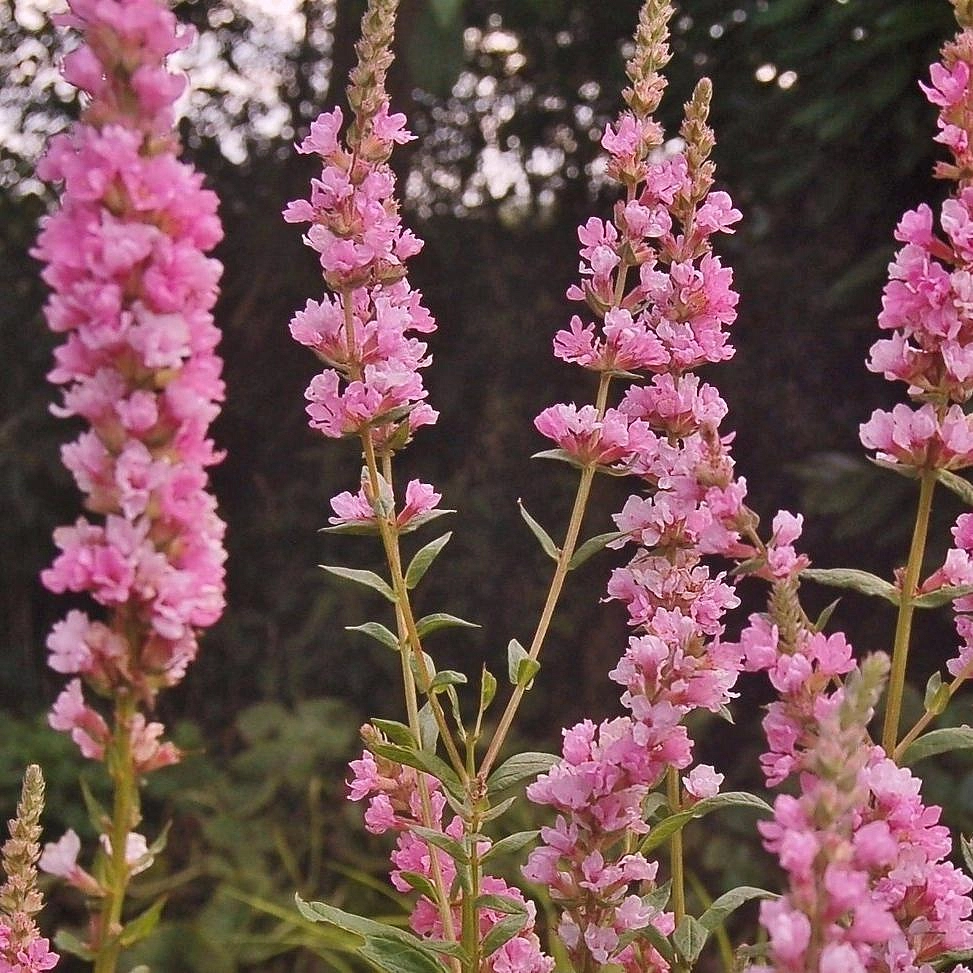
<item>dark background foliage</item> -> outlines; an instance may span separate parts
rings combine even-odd
[[[212,968],[212,943],[232,940],[219,969],[274,968],[273,954],[309,937],[286,921],[254,926],[253,901],[286,903],[293,888],[381,901],[367,877],[381,870],[382,849],[352,839],[355,817],[341,809],[341,765],[354,750],[354,726],[370,714],[398,715],[395,659],[343,627],[370,619],[381,607],[319,572],[318,562],[361,565],[378,555],[366,545],[320,534],[332,495],[357,483],[354,447],[325,441],[306,428],[302,392],[316,364],[286,333],[290,315],[322,289],[313,255],[278,215],[285,202],[303,195],[314,164],[291,149],[321,108],[341,100],[363,2],[296,2],[292,19],[237,0],[177,3],[200,33],[201,65],[182,130],[186,152],[221,196],[226,237],[217,254],[226,266],[219,309],[229,398],[213,434],[228,456],[213,476],[229,531],[229,608],[182,687],[166,695],[161,714],[199,753],[151,785],[149,811],[177,817],[164,877],[178,893],[153,960],[157,969]],[[556,535],[566,518],[570,482],[564,470],[527,458],[543,445],[530,420],[545,405],[590,396],[589,378],[553,360],[550,339],[572,313],[562,294],[577,270],[575,226],[611,205],[597,166],[599,132],[618,110],[624,58],[639,7],[637,0],[402,0],[392,93],[421,139],[396,155],[407,220],[427,242],[412,275],[440,323],[427,385],[443,418],[402,457],[402,474],[435,482],[456,514],[454,540],[419,592],[420,610],[445,610],[481,623],[477,632],[436,636],[437,660],[474,674],[485,661],[498,673],[508,638],[529,636],[546,584],[546,563],[516,512],[518,496]],[[697,77],[712,76],[719,184],[730,191],[746,219],[720,246],[742,295],[734,361],[708,374],[730,403],[737,461],[762,516],[782,506],[809,513],[807,544],[821,566],[849,563],[886,573],[905,556],[912,484],[868,467],[857,444],[857,424],[902,394],[864,369],[896,221],[903,210],[944,192],[933,180],[935,114],[915,85],[954,26],[947,0],[683,0],[676,14],[664,120],[672,133]],[[16,722],[1,746],[0,784],[9,796],[23,760],[43,757],[53,782],[52,828],[72,822],[78,760],[40,722],[59,682],[44,668],[44,638],[66,604],[43,593],[36,576],[52,556],[51,529],[78,516],[79,498],[57,455],[72,431],[45,411],[53,393],[44,380],[52,345],[39,313],[45,293],[28,250],[51,195],[30,176],[41,146],[78,108],[51,68],[62,43],[29,3],[0,0],[0,350],[6,373],[0,387],[0,704]],[[605,554],[574,575],[521,729],[525,736],[552,748],[564,723],[614,713],[618,697],[606,675],[625,640],[621,610],[597,603],[612,559]],[[734,735],[701,728],[704,754],[730,772],[737,786],[755,785],[759,688],[746,686]],[[752,876],[753,862],[732,821],[699,857],[700,874],[716,888]],[[835,616],[863,650],[886,647],[891,620],[883,610],[849,597]],[[625,497],[625,483],[599,483],[589,532],[605,530]],[[922,678],[952,647],[947,618],[926,626]],[[969,783],[963,776],[949,806],[956,823],[970,820]],[[952,509],[941,514],[941,548]],[[314,949],[298,961],[316,970]],[[316,941],[332,965],[339,955]]]

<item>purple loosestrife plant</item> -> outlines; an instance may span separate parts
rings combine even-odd
[[[159,0],[71,0],[69,12],[55,20],[79,33],[80,45],[64,59],[64,77],[84,93],[82,119],[52,141],[38,169],[43,179],[64,185],[60,207],[43,222],[34,254],[47,265],[42,275],[52,291],[45,310],[50,329],[64,337],[49,379],[64,389],[54,414],[83,419],[85,430],[61,452],[84,497],[87,515],[54,532],[59,555],[41,578],[51,592],[87,592],[99,608],[94,616],[73,608],[48,638],[51,668],[72,677],[50,712],[50,725],[71,735],[85,757],[104,762],[113,784],[114,807],[94,814],[101,840],[90,872],[78,865],[80,841],[72,831],[44,851],[41,866],[82,890],[93,905],[88,940],[77,948],[100,971],[113,971],[124,939],[129,945],[151,922],[126,927],[122,909],[130,878],[149,865],[158,848],[139,834],[139,780],[144,774],[180,760],[180,753],[151,714],[158,692],[179,682],[196,654],[198,632],[218,620],[224,605],[224,527],[208,488],[207,468],[221,459],[207,433],[223,397],[217,330],[211,315],[222,265],[205,255],[222,237],[215,195],[202,187],[202,177],[179,159],[173,109],[185,80],[166,69],[166,56],[189,45],[193,36]]]
[[[963,408],[973,395],[973,333],[969,297],[973,283],[973,85],[973,30],[959,3],[955,6],[963,29],[943,48],[941,61],[932,65],[930,85],[920,84],[929,101],[939,109],[937,141],[947,148],[953,160],[936,164],[935,175],[953,185],[939,211],[938,222],[926,203],[904,214],[894,234],[903,245],[890,265],[878,325],[891,335],[874,343],[868,367],[892,381],[905,382],[912,405],[897,404],[891,412],[877,410],[861,428],[861,442],[876,453],[876,462],[919,481],[918,511],[908,563],[894,582],[899,612],[883,738],[884,749],[899,757],[972,672],[969,612],[973,605],[973,566],[969,554],[971,538],[969,515],[961,515],[953,532],[957,543],[942,566],[923,581],[922,574],[927,528],[937,482],[971,500],[969,484],[953,472],[973,466],[973,422]],[[957,627],[964,644],[957,659],[947,666],[954,680],[947,686],[932,682],[927,715],[900,741],[899,723],[914,608],[955,600]]]
[[[3,870],[6,878],[0,890],[0,973],[37,973],[55,968],[60,957],[50,949],[49,941],[41,936],[34,917],[43,906],[42,894],[37,887],[37,864],[41,853],[39,842],[41,831],[39,821],[44,805],[44,781],[39,766],[31,765],[26,768],[16,817],[9,821],[9,838],[2,847]]]
[[[714,191],[713,134],[707,124],[711,85],[704,78],[687,104],[675,151],[653,117],[663,95],[670,4],[647,0],[641,11],[622,114],[603,136],[609,175],[623,190],[610,219],[591,218],[580,229],[581,279],[567,295],[586,306],[554,339],[555,356],[598,375],[593,402],[552,405],[534,421],[553,446],[540,454],[580,470],[575,502],[560,546],[525,509],[522,516],[556,566],[531,643],[509,642],[508,673],[513,689],[489,738],[483,728],[498,682],[484,669],[473,726],[464,721],[458,693],[464,674],[437,670],[424,639],[440,627],[469,624],[443,612],[416,619],[409,596],[449,540],[448,533],[418,549],[406,566],[399,539],[445,512],[435,489],[416,480],[397,488],[393,460],[420,427],[435,420],[419,373],[431,360],[421,336],[435,327],[407,279],[405,262],[421,245],[400,223],[388,159],[394,146],[411,138],[384,92],[397,2],[370,0],[349,93],[350,125],[337,109],[322,114],[298,149],[323,159],[309,198],[288,204],[284,219],[311,225],[304,239],[318,253],[329,296],[309,303],[291,322],[291,333],[326,365],[307,390],[310,424],[330,437],[356,440],[363,460],[361,487],[333,498],[329,531],[378,535],[389,577],[342,566],[326,570],[379,592],[394,607],[395,629],[373,621],[357,627],[400,656],[407,723],[377,718],[361,729],[366,749],[351,765],[350,798],[366,802],[365,825],[372,834],[394,833],[391,879],[396,891],[415,894],[408,932],[322,904],[298,902],[304,916],[358,935],[362,957],[385,972],[550,973],[555,961],[541,950],[531,900],[489,870],[499,854],[530,848],[523,875],[546,888],[560,916],[552,951],[579,973],[605,968],[638,973],[693,969],[710,934],[741,904],[758,897],[768,942],[740,959],[757,973],[927,973],[973,945],[971,880],[950,863],[951,839],[909,770],[896,764],[940,708],[972,668],[973,514],[959,519],[947,563],[922,582],[920,572],[931,486],[938,480],[970,499],[973,489],[949,471],[973,463],[973,435],[959,404],[966,401],[964,261],[971,39],[964,31],[934,70],[930,97],[943,108],[940,139],[953,149],[957,164],[940,168],[962,188],[942,209],[948,244],[933,236],[928,212],[908,215],[899,230],[907,244],[894,265],[881,324],[903,331],[873,352],[872,366],[908,382],[921,407],[874,416],[862,436],[882,461],[921,479],[920,517],[909,565],[894,584],[854,571],[813,570],[796,547],[803,518],[781,510],[764,540],[721,427],[728,407],[694,370],[732,356],[727,330],[737,314],[731,272],[713,252],[712,239],[741,219],[726,192]],[[608,595],[625,603],[633,635],[610,677],[621,686],[625,716],[567,729],[560,758],[529,753],[498,760],[523,697],[533,684],[552,617],[569,571],[606,546],[634,551],[608,582]],[[694,917],[687,908],[681,832],[690,821],[731,805],[774,814],[759,830],[788,877],[783,897],[753,887],[730,890]],[[792,783],[772,808],[750,794],[719,791],[724,775],[695,761],[686,719],[697,709],[725,716],[743,669],[767,672],[778,695],[764,722],[769,747],[761,762],[769,786]],[[890,664],[882,653],[856,664],[846,638],[808,620],[797,598],[802,577],[880,594],[901,607],[891,666],[892,740],[876,747],[866,729]],[[896,700],[913,609],[956,600],[964,646],[949,667],[954,684],[932,683],[926,716],[899,742]],[[597,473],[632,476],[639,487],[614,518],[616,529],[579,543],[592,480]],[[525,781],[529,799],[557,813],[548,827],[494,838],[484,832],[514,800],[506,792]],[[752,617],[737,641],[726,638],[726,615],[739,604],[735,585],[753,575],[772,586],[768,612]],[[668,845],[668,882],[650,854]],[[938,749],[968,742],[971,734],[959,732]]]

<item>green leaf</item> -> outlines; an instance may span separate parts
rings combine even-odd
[[[532,454],[531,459],[537,458],[548,459],[564,462],[573,467],[579,469],[585,468],[574,456],[565,450],[557,448],[545,450]]]
[[[544,552],[556,562],[560,556],[560,552],[553,540],[543,527],[528,513],[522,502],[518,499],[517,503],[522,517],[534,535],[538,540]]]
[[[652,923],[636,931],[633,938],[637,939],[642,938],[647,939],[672,968],[678,965],[676,955],[671,943]]]
[[[522,931],[528,920],[526,913],[508,915],[497,922],[489,931],[482,941],[482,956],[488,957],[510,940],[516,936]]]
[[[154,931],[160,920],[167,897],[163,895],[137,917],[126,924],[120,933],[119,941],[123,947],[129,947],[147,937]]]
[[[881,597],[898,607],[900,599],[899,591],[890,583],[868,572],[856,569],[837,568],[833,569],[813,569],[809,568],[801,572],[800,576],[827,586],[851,589],[867,595]]]
[[[408,748],[414,748],[417,743],[411,729],[406,725],[398,721],[375,718],[369,721],[375,728],[379,730],[393,743]]]
[[[362,937],[373,936],[383,937],[421,946],[421,941],[410,933],[398,927],[343,911],[324,902],[317,901],[307,902],[298,894],[295,899],[298,910],[303,918],[311,922],[325,922],[342,930]]]
[[[649,820],[656,815],[657,812],[667,804],[666,797],[663,793],[657,792],[652,792],[642,801],[642,809],[645,820]]]
[[[973,585],[964,585],[962,586],[947,586],[916,597],[912,599],[912,605],[921,608],[937,608],[973,593]]]
[[[461,685],[467,683],[467,677],[464,673],[453,670],[444,670],[437,672],[431,683],[430,692],[440,692],[445,690],[449,686]]]
[[[500,817],[516,803],[518,798],[514,795],[492,806],[481,814],[481,820],[484,824],[494,820]]]
[[[742,905],[749,901],[756,899],[775,899],[780,897],[776,894],[756,887],[741,886],[718,897],[700,917],[701,924],[712,933],[723,924],[726,918]]]
[[[644,854],[661,845],[674,834],[682,830],[689,821],[703,817],[716,810],[727,807],[749,808],[772,814],[772,809],[765,801],[747,792],[728,792],[703,799],[688,809],[672,814],[655,825],[639,847],[639,851]]]
[[[591,557],[605,548],[609,544],[628,535],[625,531],[613,531],[594,536],[582,544],[575,552],[569,563],[569,570],[573,570],[583,564]]]
[[[426,702],[420,709],[418,714],[420,737],[420,747],[423,752],[434,755],[439,737],[439,726],[430,703]]]
[[[497,689],[497,679],[484,667],[481,674],[480,710],[481,714],[485,713],[491,704],[495,696]]]
[[[921,736],[911,743],[902,756],[901,764],[912,765],[928,757],[959,749],[973,749],[973,728],[967,725],[957,727],[950,727],[933,730]]]
[[[435,662],[429,654],[422,650],[421,653],[410,652],[409,660],[410,668],[417,683],[420,687],[424,687],[435,678],[436,672]]]
[[[413,532],[423,526],[440,517],[456,513],[456,509],[436,509],[414,517],[406,526],[399,528],[399,533],[404,535]]]
[[[522,687],[526,690],[530,689],[535,675],[540,670],[540,663],[531,658],[522,645],[515,639],[511,639],[508,645],[507,653],[508,669],[508,678],[513,685]]]
[[[422,941],[424,946],[427,947],[437,953],[449,956],[460,960],[463,966],[467,966],[469,962],[468,954],[459,943],[448,941],[424,938]]]
[[[643,905],[649,909],[658,912],[664,910],[670,900],[672,883],[670,879],[650,892],[642,896]]]
[[[709,936],[709,930],[697,919],[690,915],[684,915],[673,934],[673,942],[676,948],[688,964],[692,966],[702,951]]]
[[[973,875],[973,841],[960,834],[960,846],[966,868],[968,874]]]
[[[427,635],[444,628],[451,627],[480,628],[478,624],[469,622],[456,616],[445,613],[432,613],[421,618],[417,621],[416,626],[419,637],[423,638]]]
[[[937,480],[959,497],[969,506],[973,507],[973,484],[964,478],[948,470],[941,469],[937,471]]]
[[[924,694],[924,707],[926,711],[934,715],[939,715],[943,713],[950,699],[949,687],[943,685],[941,674],[938,670],[932,674],[927,682]]]
[[[841,600],[842,599],[838,598],[831,602],[821,611],[813,625],[814,631],[819,633],[823,631]]]
[[[441,759],[434,754],[421,750],[417,750],[391,744],[374,744],[371,748],[374,753],[396,762],[430,774],[442,782],[444,786],[456,796],[462,799],[464,792],[458,778],[453,770]]]
[[[525,752],[519,754],[515,754],[502,763],[489,777],[487,783],[488,795],[493,795],[532,779],[548,770],[561,759],[553,754],[538,752]]]
[[[439,554],[450,540],[453,533],[449,532],[422,547],[412,559],[406,571],[405,579],[406,587],[410,590],[415,588]]]
[[[953,970],[955,965],[959,963],[963,963],[973,960],[973,949],[969,950],[959,950],[947,952],[939,955],[931,962],[933,969],[938,970]]]
[[[493,893],[485,893],[478,896],[475,901],[476,908],[484,908],[510,915],[527,915],[527,910],[523,903],[512,897]]]
[[[375,536],[380,534],[378,524],[373,521],[363,523],[354,523],[340,524],[319,528],[318,533],[342,535],[367,536]]]
[[[110,831],[111,817],[94,795],[85,777],[81,776],[79,781],[83,799],[89,818],[97,833],[106,833]]]
[[[79,939],[68,931],[61,929],[54,935],[54,945],[60,953],[67,953],[78,957],[87,962],[93,962],[95,958],[95,953]]]
[[[442,964],[429,949],[419,948],[418,941],[410,942],[385,936],[368,935],[357,954],[369,962],[382,973],[444,973]]]
[[[372,589],[378,592],[390,602],[395,603],[396,598],[394,592],[388,583],[378,575],[372,571],[348,568],[337,566],[318,565],[324,570],[340,578]]]
[[[513,854],[533,843],[539,834],[539,829],[517,832],[507,836],[493,844],[491,848],[482,857],[481,861],[485,862],[493,857],[508,854]]]
[[[438,898],[437,890],[429,878],[419,873],[408,871],[401,871],[399,874],[414,890],[430,899],[432,902],[436,902]]]
[[[360,632],[369,636],[390,649],[395,652],[400,652],[400,644],[396,635],[385,626],[376,622],[368,622],[363,624],[354,626],[346,626],[344,630]]]

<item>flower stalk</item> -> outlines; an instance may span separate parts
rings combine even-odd
[[[914,602],[920,578],[925,551],[932,503],[936,482],[936,470],[923,470],[920,479],[920,490],[915,524],[907,564],[902,581],[883,725],[882,744],[887,754],[893,756],[897,753],[898,736],[911,636],[912,624],[915,608]]]

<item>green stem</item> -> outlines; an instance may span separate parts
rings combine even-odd
[[[900,720],[913,618],[915,608],[914,601],[923,562],[933,495],[937,478],[935,469],[927,469],[922,472],[920,483],[920,492],[914,530],[905,575],[903,579],[895,635],[882,741],[885,752],[891,756],[895,754]]]
[[[445,715],[435,694],[429,691],[433,675],[428,672],[403,571],[397,532],[384,516],[376,516],[390,573],[401,625],[403,672],[409,671],[409,679],[406,684],[407,708],[412,707],[418,714],[418,705],[415,682],[411,677],[410,660],[415,659],[420,688],[426,693],[444,745],[453,768],[465,785],[467,778],[464,762],[447,723]],[[361,436],[372,496],[379,496],[379,474],[376,455],[370,433],[366,430]],[[391,465],[386,462],[387,481],[391,487]],[[418,716],[415,726],[410,725],[415,733],[418,729]]]
[[[685,889],[685,878],[682,835],[681,830],[676,830],[670,839],[670,869],[672,884],[672,903],[675,925],[678,926],[686,914]],[[680,775],[676,768],[670,767],[666,773],[667,797],[671,813],[675,814],[681,810],[680,787]]]
[[[108,768],[113,784],[113,810],[109,836],[111,847],[104,884],[106,891],[99,918],[94,966],[94,973],[115,973],[121,949],[119,937],[122,927],[123,908],[130,875],[130,868],[126,856],[128,837],[139,820],[138,795],[131,745],[131,727],[137,708],[132,697],[125,695],[116,699],[114,735],[108,760]]]
[[[545,603],[527,655],[536,662],[547,634],[570,567],[570,563],[575,551],[582,523],[596,470],[593,466],[586,466],[582,471],[569,522]],[[478,775],[483,781],[487,778],[510,729],[526,690],[525,686],[517,685],[514,690],[504,710],[480,767]],[[607,373],[601,373],[596,405],[599,417],[604,415],[611,378]]]

